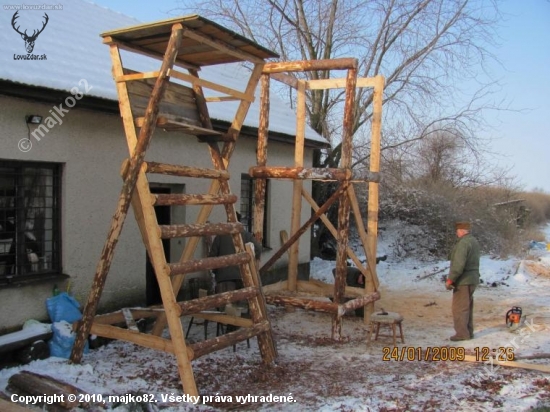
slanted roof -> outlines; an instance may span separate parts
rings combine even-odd
[[[26,55],[25,45],[19,34],[11,28],[11,20],[15,10],[10,9],[14,3],[9,0],[0,0],[0,20],[4,29],[0,31],[0,79],[17,85],[43,88],[65,92],[69,95],[74,88],[86,89],[85,95],[97,98],[118,101],[115,83],[112,77],[109,47],[103,44],[100,34],[115,31],[121,27],[131,27],[141,24],[136,19],[84,0],[73,0],[64,2],[62,10],[47,10],[49,21],[47,26],[36,40],[33,54],[48,57],[41,60],[23,60],[15,56]],[[205,66],[199,73],[199,77],[243,91],[250,74],[248,70],[239,63]],[[294,111],[283,101],[272,93],[269,119],[271,132],[286,135],[292,138],[296,130],[296,116]],[[122,57],[125,67],[139,71],[158,70],[159,62],[145,56],[122,51]],[[208,103],[210,115],[213,121],[232,122],[237,102]],[[20,10],[19,20],[23,25],[25,19],[35,19],[26,25],[32,33],[32,27],[41,27],[44,10]],[[243,126],[257,128],[259,121],[259,86],[256,91],[256,100],[251,106]],[[327,141],[306,125],[306,139],[313,144],[327,145]]]
[[[205,66],[218,64],[238,62],[253,59],[259,61],[269,58],[278,58],[279,55],[216,23],[198,15],[190,15],[144,24],[136,25],[120,29],[105,32],[101,34],[106,43],[115,42],[127,49],[159,57],[163,57],[174,24],[180,24],[185,28],[183,40],[179,49],[176,61],[183,65]],[[226,50],[219,50],[218,44],[223,44]]]

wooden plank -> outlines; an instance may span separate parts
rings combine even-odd
[[[170,275],[173,276],[215,269],[228,266],[236,266],[236,265],[248,263],[250,257],[244,252],[231,255],[227,255],[191,260],[185,262],[173,263],[169,265],[170,269]]]
[[[173,70],[170,71],[170,76],[190,83],[194,86],[199,86],[203,87],[220,92],[237,99],[252,102],[255,100],[254,95],[248,95],[237,90],[191,75]]]
[[[293,89],[297,89],[298,85],[298,81],[295,77],[288,75],[284,73],[272,73],[271,72],[270,77],[271,78],[289,86],[293,88]]]
[[[306,90],[324,90],[329,89],[344,88],[346,85],[346,79],[344,78],[335,79],[334,77],[330,79],[324,79],[310,80],[306,81]],[[358,78],[357,80],[356,87],[367,87],[372,88],[377,84],[377,80],[374,78]]]
[[[124,316],[121,309],[120,311],[113,312],[106,314],[99,315],[94,318],[94,324],[110,324],[121,323],[125,321]],[[141,309],[130,308],[131,313],[134,319],[147,318],[156,317],[165,310],[161,307],[155,309]]]
[[[157,71],[150,71],[148,72],[139,72],[117,76],[114,78],[115,82],[123,82],[130,81],[147,79],[152,78],[157,78],[161,72]]]
[[[300,227],[302,207],[301,198],[301,191],[303,187],[303,182],[299,180],[293,180],[293,193],[291,215],[291,236],[294,240],[291,244],[289,252],[288,273],[288,289],[295,292],[298,274],[299,252],[299,240],[295,237]],[[296,105],[297,109],[296,120],[296,134],[294,164],[295,167],[303,167],[304,163],[305,127],[306,121],[306,103],[305,84],[301,80],[298,84]]]
[[[384,81],[384,76],[375,76],[376,82],[373,93],[373,114],[371,128],[371,147],[369,167],[371,172],[380,172],[381,130],[383,97]],[[368,187],[367,218],[367,232],[368,250],[367,259],[371,260],[368,266],[374,268],[373,279],[376,279],[376,259],[378,228],[379,198],[379,184],[375,182],[369,182]],[[370,313],[374,312],[374,305],[369,305],[365,310],[364,322],[368,324]],[[376,287],[367,276],[366,288],[367,292],[374,292]]]
[[[94,323],[92,326],[91,333],[100,336],[111,339],[122,340],[128,342],[134,343],[140,346],[162,351],[168,353],[174,353],[174,348],[172,340],[148,334],[136,332],[128,329],[125,329],[110,325]],[[190,347],[186,348],[189,359],[193,359],[193,353]]]
[[[301,71],[324,70],[345,70],[359,67],[358,66],[358,61],[354,58],[341,58],[337,59],[311,60],[298,61],[280,62],[266,63],[263,70],[264,73],[270,73],[292,72]]]
[[[76,336],[71,355],[71,362],[80,363],[84,348],[99,301],[114,254],[114,250],[123,226],[146,151],[153,134],[158,113],[158,104],[166,87],[167,79],[166,73],[172,66],[176,56],[176,51],[181,40],[181,29],[175,28],[172,32],[164,60],[161,66],[160,73],[150,99],[145,122],[132,154],[128,175],[122,187],[115,213],[112,218],[106,241],[96,268],[94,279],[88,299],[84,307],[82,319],[76,332]],[[117,50],[111,54],[115,74],[121,74],[122,66]],[[121,105],[121,109],[126,111],[125,115],[132,114],[129,105]],[[192,392],[196,394],[196,386],[193,379],[184,381],[190,386],[195,386]],[[135,132],[126,129],[127,137],[129,132],[134,134],[129,137],[129,141],[135,139]],[[127,95],[121,98],[126,100]]]
[[[240,327],[252,327],[254,324],[251,319],[247,318],[232,316],[222,313],[213,313],[206,311],[198,313],[193,313],[193,318],[199,318],[207,320],[213,322],[232,325]]]
[[[500,361],[494,358],[488,361],[483,361],[477,360],[474,355],[465,355],[464,361],[469,362],[481,363],[486,364],[490,364],[514,368],[519,368],[523,369],[534,370],[543,372],[550,373],[550,365],[533,364],[521,362],[511,361]]]

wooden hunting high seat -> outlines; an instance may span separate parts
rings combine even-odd
[[[101,35],[109,48],[129,154],[121,170],[123,183],[116,210],[97,267],[93,284],[79,324],[71,358],[74,363],[80,363],[86,338],[91,333],[108,338],[125,340],[147,347],[175,353],[184,393],[199,396],[190,362],[201,356],[256,336],[263,361],[268,364],[277,357],[261,287],[253,261],[253,254],[245,248],[240,233],[244,229],[236,218],[234,204],[238,197],[231,192],[227,168],[239,134],[254,95],[266,58],[279,57],[274,53],[227,29],[197,15],[192,15],[110,31]],[[127,309],[94,318],[119,236],[131,203],[133,210],[157,279],[162,299],[162,306],[139,309]],[[207,158],[213,165],[209,168],[144,160],[156,127],[196,137],[205,144]],[[208,271],[231,265],[239,266],[244,284],[242,289],[200,297],[189,301],[177,302],[177,295],[187,274]],[[198,77],[201,66],[249,61],[253,66],[245,91],[239,91]],[[151,194],[148,178],[152,173],[211,181],[202,194]],[[206,320],[239,326],[239,329],[221,336],[192,344],[186,343],[181,321],[182,316],[201,317]],[[217,257],[193,258],[200,238],[224,234],[232,236],[236,254]],[[154,206],[171,206],[200,207],[194,224],[158,225]],[[234,118],[226,132],[213,129],[206,102],[239,101]],[[124,67],[120,53],[121,49],[161,60],[160,69],[148,72],[136,72]],[[250,308],[250,319],[215,313],[208,310],[246,299]],[[187,238],[182,255],[177,262],[168,262],[164,252],[162,239]],[[156,317],[151,335],[142,333],[132,327],[135,318]],[[208,223],[208,217],[214,207],[223,207],[228,219],[223,223]],[[208,99],[202,91],[205,87],[224,95]],[[170,339],[162,338],[162,332],[168,324]],[[125,321],[128,328],[114,326]],[[183,68],[187,74],[175,68]]]

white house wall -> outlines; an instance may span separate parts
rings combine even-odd
[[[27,153],[20,152],[17,143],[28,135],[24,116],[30,114],[38,114],[47,117],[53,105],[0,96],[0,160],[42,161],[62,163],[62,265],[64,273],[70,275],[70,281],[57,285],[64,291],[68,284],[71,292],[82,304],[86,300],[91,287],[96,266],[121,189],[120,166],[128,153],[121,120],[118,116],[82,109],[77,106],[63,117],[63,124],[54,126],[39,142],[31,137],[33,148]],[[129,305],[145,304],[145,250],[132,212],[130,212],[117,245],[112,265],[100,303],[100,311],[116,309]],[[52,295],[53,280],[20,287],[0,287],[0,300],[2,307],[11,309],[0,311],[0,330],[11,329],[29,319],[48,320],[44,301]],[[160,162],[211,167],[211,162],[206,145],[198,143],[195,137],[157,131],[146,159]],[[280,230],[290,231],[292,181],[271,181],[269,193],[269,245],[273,248],[262,255],[262,262],[266,261],[280,245]],[[232,191],[238,195],[240,191],[240,175],[255,163],[256,140],[242,136],[232,157],[230,165]],[[204,179],[184,179],[150,174],[150,182],[169,185],[176,190],[184,190],[188,193],[206,193],[210,182]],[[295,146],[271,141],[268,150],[268,164],[273,165],[292,165]],[[172,223],[193,222],[200,207],[189,207],[172,211]],[[300,242],[300,262],[309,262],[309,236],[303,236]],[[180,256],[184,240],[174,239],[171,246],[172,262]],[[226,220],[220,206],[210,217],[211,222]],[[302,209],[302,222],[309,217],[310,210],[305,203]],[[306,150],[306,165],[311,163],[311,150]],[[277,266],[287,263],[285,255]],[[203,252],[200,248],[195,254],[202,257]]]

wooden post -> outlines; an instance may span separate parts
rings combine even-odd
[[[365,289],[368,294],[373,293],[376,289],[374,282],[376,278],[376,264],[377,242],[378,219],[379,205],[379,183],[375,182],[369,182],[368,187],[368,199],[367,214],[368,220],[367,229],[368,250],[367,257],[371,270],[374,275],[373,280],[369,279],[365,283]],[[373,114],[371,132],[370,171],[378,173],[380,169],[381,131],[382,112],[384,81],[384,76],[377,75],[373,95]],[[370,314],[374,312],[374,303],[371,303],[365,307],[364,314],[364,322],[369,323]]]
[[[182,37],[182,28],[181,23],[173,26],[172,32],[156,83],[152,92],[145,114],[145,119],[133,154],[130,161],[127,178],[124,182],[115,213],[112,218],[111,223],[96,271],[89,297],[83,311],[83,316],[76,333],[75,343],[71,355],[71,362],[80,363],[82,356],[85,342],[88,336],[94,316],[96,312],[114,254],[114,250],[123,226],[130,204],[132,196],[146,152],[154,131],[159,110],[158,105],[166,87],[168,70],[173,66]]]
[[[346,285],[347,273],[347,253],[349,226],[350,200],[346,192],[340,198],[339,202],[338,217],[338,227],[336,269],[334,289],[334,301],[339,304],[343,301],[344,293]],[[353,132],[355,87],[357,78],[357,69],[349,69],[347,77],[343,127],[342,146],[342,152],[340,168],[345,169],[351,169],[352,142]],[[334,315],[332,323],[332,338],[336,340],[341,340],[341,316]],[[345,181],[346,191],[349,184],[349,180]]]
[[[303,167],[304,161],[305,128],[306,118],[306,104],[305,83],[299,80],[297,94],[297,115],[295,153],[295,167]],[[291,224],[291,239],[298,231],[300,226],[302,206],[301,201],[301,193],[304,183],[300,180],[293,180],[293,194]],[[299,240],[291,244],[288,268],[288,285],[289,291],[296,292],[298,274],[299,252]]]

